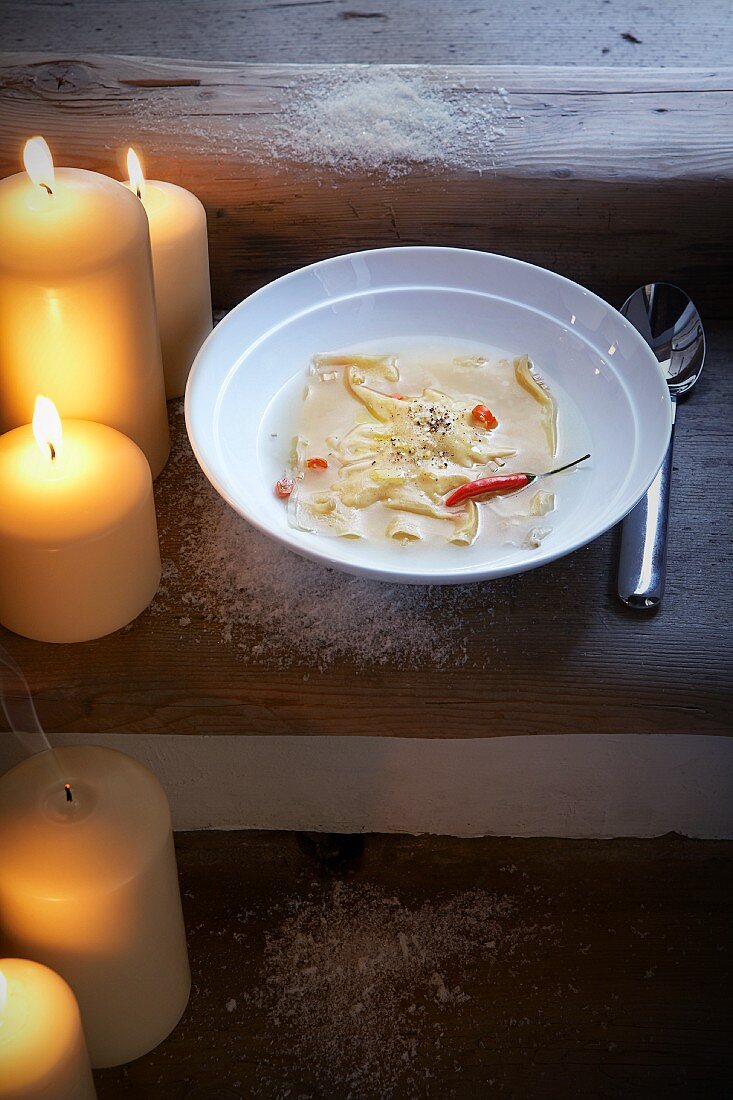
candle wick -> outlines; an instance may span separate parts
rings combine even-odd
[[[141,188],[139,185],[136,188],[136,192],[138,199],[142,201],[142,197]]]
[[[64,788],[66,796],[66,802],[73,802],[73,795],[70,784],[66,783],[68,784],[64,784]]]
[[[50,451],[51,459],[53,462],[56,458],[56,451],[53,443],[49,441],[48,444]]]
[[[48,194],[49,195],[53,195],[53,192],[51,188],[48,184],[44,183],[41,183],[38,185],[45,189]]]

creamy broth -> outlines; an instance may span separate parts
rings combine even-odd
[[[296,484],[287,506],[291,525],[325,535],[393,542],[415,547],[438,543],[452,546],[457,554],[474,541],[537,547],[554,526],[562,488],[562,475],[534,483],[519,492],[447,509],[444,498],[451,489],[485,475],[518,471],[541,472],[558,465],[568,418],[566,404],[556,387],[534,382],[542,373],[532,364],[528,384],[522,384],[518,360],[484,349],[417,343],[400,347],[396,353],[348,352],[314,357],[294,422],[296,435],[288,475]],[[472,412],[479,405],[490,411],[499,423],[489,427]],[[327,468],[312,468],[313,459],[327,462]]]

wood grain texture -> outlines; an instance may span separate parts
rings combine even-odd
[[[229,307],[264,282],[298,266],[336,253],[395,244],[448,244],[493,250],[552,267],[612,300],[622,300],[633,286],[660,277],[689,286],[708,316],[729,316],[733,293],[729,276],[733,213],[730,197],[733,178],[733,69],[679,70],[433,66],[419,70],[425,79],[465,97],[496,105],[495,87],[507,88],[510,106],[494,148],[486,148],[484,172],[416,165],[399,180],[357,171],[343,175],[321,166],[272,159],[272,127],[286,119],[289,99],[334,71],[334,66],[211,64],[124,57],[62,55],[4,55],[0,80],[0,175],[17,171],[22,142],[30,133],[44,132],[59,160],[121,176],[121,155],[131,141],[144,149],[149,175],[184,184],[200,196],[208,211],[215,304]]]
[[[693,5],[687,0],[666,0],[663,6],[626,0],[563,0],[558,6],[525,0],[157,0],[117,0],[113,7],[97,0],[2,0],[4,48],[18,50],[70,51],[74,54],[108,52],[222,61],[311,62],[451,62],[476,64],[685,66],[728,64],[733,53],[733,29],[729,0],[705,0]]]
[[[708,363],[692,399],[680,408],[676,435],[667,591],[661,612],[649,616],[625,610],[614,595],[617,531],[549,566],[518,576],[462,588],[461,624],[468,660],[452,669],[437,668],[425,657],[410,667],[374,667],[343,659],[320,671],[294,661],[285,669],[241,651],[186,604],[143,614],[129,629],[98,641],[76,646],[47,646],[0,631],[0,641],[23,667],[36,696],[40,717],[50,732],[101,731],[209,734],[306,734],[458,737],[542,733],[731,733],[733,646],[730,607],[730,534],[733,508],[720,474],[730,465],[730,410],[733,397],[733,328],[715,325],[709,330]],[[159,478],[156,489],[164,559],[178,560],[183,528],[176,482],[180,468]],[[430,614],[436,624],[455,612],[452,598],[437,596]],[[212,493],[189,455],[192,485]],[[174,433],[184,432],[180,413],[173,416]]]
[[[733,983],[730,900],[733,844],[692,841],[671,836],[647,841],[578,841],[367,837],[363,856],[322,838],[317,846],[292,834],[190,833],[175,837],[193,974],[193,996],[181,1024],[158,1049],[128,1066],[95,1073],[100,1100],[234,1100],[238,1097],[343,1097],[349,1092],[330,1066],[311,1057],[299,1064],[288,1047],[289,1036],[303,1041],[309,1020],[275,1023],[245,998],[266,980],[265,944],[292,905],[325,902],[337,881],[346,894],[367,884],[408,907],[435,906],[476,888],[513,900],[516,919],[533,929],[512,956],[477,950],[444,971],[446,981],[465,990],[471,999],[447,1012],[428,997],[415,1068],[430,1071],[424,1088],[399,1087],[389,1096],[470,1100],[491,1095],[558,1100],[581,1096],[641,1100],[728,1097],[733,1076],[729,1031]],[[362,1100],[383,1100],[383,1094],[359,1091]],[[424,999],[406,982],[404,995]],[[427,1036],[441,1034],[440,1050]]]

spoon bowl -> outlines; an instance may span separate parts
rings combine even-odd
[[[641,287],[632,294],[619,311],[629,320],[645,339],[657,358],[670,390],[671,398],[676,399],[688,393],[697,381],[703,369],[706,349],[704,332],[699,313],[690,299],[681,289],[672,284],[660,282]]]

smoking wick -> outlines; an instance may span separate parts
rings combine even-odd
[[[70,784],[66,783],[64,787],[67,802],[73,802],[73,796]]]

